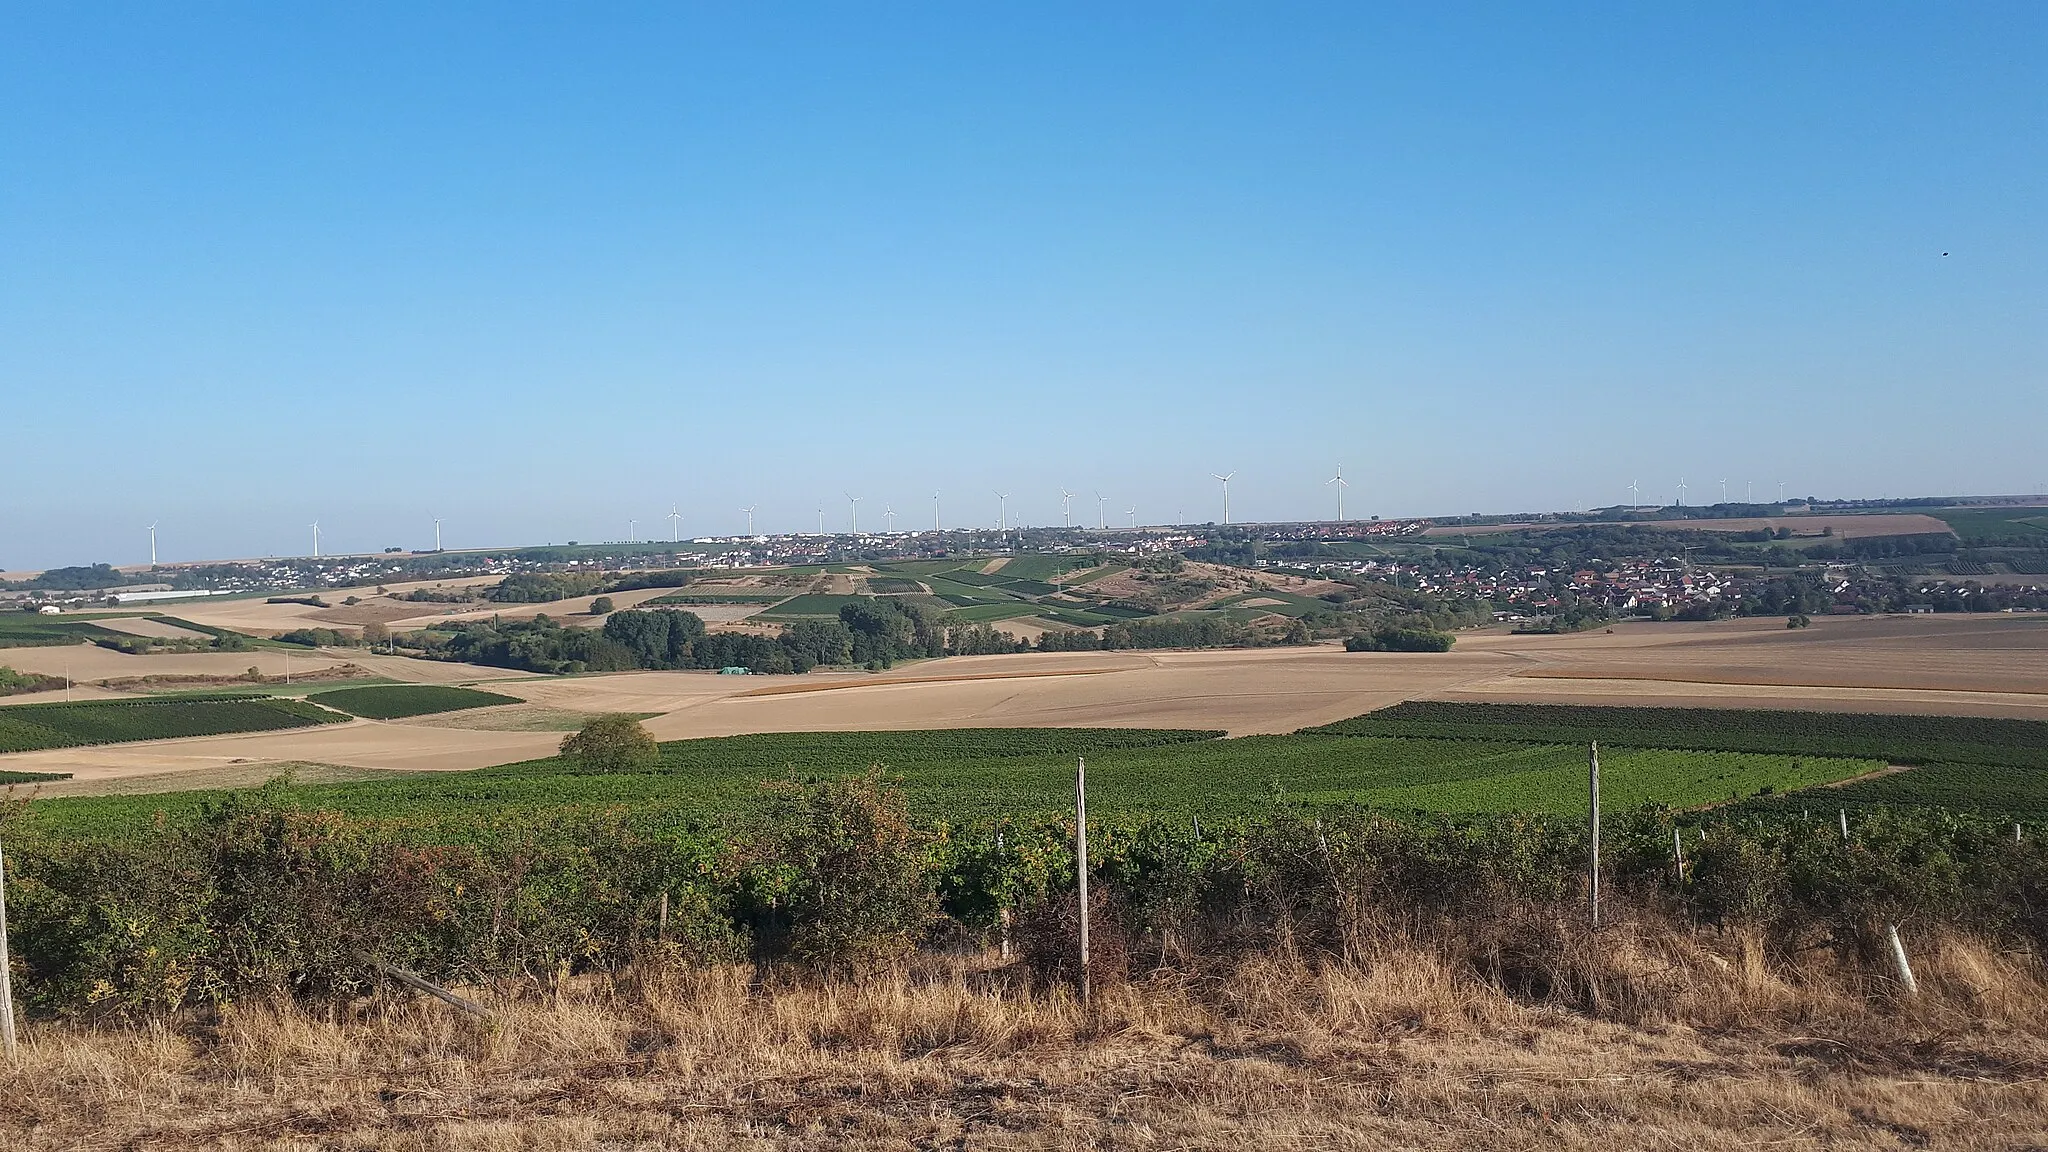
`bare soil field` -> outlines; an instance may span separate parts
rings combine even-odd
[[[1596,526],[1634,526],[1680,531],[1743,532],[1787,528],[1797,536],[1818,535],[1831,528],[1838,539],[1951,532],[1947,523],[1935,517],[1916,513],[1888,513],[1864,515],[1792,515],[1773,517],[1714,519],[1632,520],[1562,524],[1557,522],[1492,524],[1467,527],[1435,526],[1423,530],[1424,536],[1473,536],[1506,532],[1549,530],[1565,527]]]
[[[1448,654],[1347,653],[1332,645],[1254,650],[1064,653],[949,658],[906,665],[885,673],[815,673],[802,677],[741,677],[692,672],[639,672],[559,678],[353,652],[347,658],[380,675],[421,682],[478,682],[526,701],[533,716],[625,712],[653,714],[646,726],[661,740],[775,731],[890,730],[992,726],[1089,726],[1224,729],[1235,735],[1290,732],[1415,698],[1801,708],[2048,718],[2048,619],[2001,615],[1818,619],[1809,629],[1787,630],[1779,620],[1630,625],[1568,636],[1518,636],[1496,631],[1469,634]],[[258,760],[413,770],[471,768],[549,754],[559,736],[501,720],[488,710],[417,720],[366,722],[277,732],[0,756],[4,767],[106,778]],[[197,659],[250,661],[253,653],[209,657],[136,657],[81,647],[119,667]]]
[[[279,649],[263,648],[245,652],[212,652],[133,655],[91,645],[71,645],[6,649],[4,663],[19,670],[61,676],[68,674],[76,681],[156,675],[197,675],[233,677],[255,666],[265,675],[283,675],[288,665],[293,672],[335,666],[355,657],[319,652],[287,653]]]

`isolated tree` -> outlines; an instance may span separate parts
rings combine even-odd
[[[596,772],[625,772],[649,766],[659,757],[657,743],[637,719],[627,714],[609,714],[592,718],[577,732],[565,737],[560,746],[560,754],[575,760],[584,770]]]
[[[383,645],[390,641],[390,633],[387,626],[378,622],[370,622],[363,627],[362,637],[365,644],[371,646]]]
[[[588,611],[592,615],[606,615],[614,610],[614,604],[611,598],[606,596],[600,596],[593,599]]]

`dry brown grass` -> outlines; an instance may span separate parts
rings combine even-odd
[[[1962,940],[1927,946],[1920,958],[1925,994],[1909,1002],[1828,970],[1766,971],[1758,950],[1725,944],[1721,955],[1680,934],[1622,927],[1608,934],[1602,964],[1587,967],[1613,1003],[1596,1013],[1515,1001],[1439,948],[1391,944],[1340,965],[1269,956],[1209,978],[1157,977],[1110,990],[1086,1009],[1063,991],[1032,991],[978,960],[935,961],[866,983],[752,985],[745,970],[688,971],[576,984],[556,994],[501,1000],[489,1025],[408,998],[322,1015],[291,1007],[248,1007],[177,1026],[34,1027],[0,1094],[0,1146],[21,1148],[418,1149],[1345,1148],[2037,1148],[2048,1123],[2048,1013],[2037,966]]]

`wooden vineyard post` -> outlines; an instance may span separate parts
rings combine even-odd
[[[1001,961],[1007,964],[1012,956],[1011,928],[1012,916],[1010,907],[1006,903],[998,910],[999,932],[999,954]],[[1001,867],[1006,847],[1006,837],[1002,831],[997,831],[995,844],[999,867]]]
[[[0,1043],[8,1060],[12,1061],[17,1056],[17,1036],[11,982],[11,956],[8,944],[5,905],[5,874],[4,853],[0,853]]]
[[[1685,860],[1683,855],[1682,840],[1678,829],[1674,826],[1673,833],[1673,857],[1675,878],[1677,883],[1682,886],[1684,879]]]
[[[1600,775],[1597,740],[1591,744],[1589,759],[1589,783],[1590,805],[1589,821],[1590,847],[1588,864],[1590,923],[1596,929],[1600,923]]]
[[[665,888],[660,897],[658,912],[657,939],[665,942],[669,911],[669,893]]]
[[[1088,843],[1086,803],[1085,757],[1077,757],[1076,804],[1077,820],[1076,841],[1079,911],[1080,984],[1084,1005],[1091,1000],[1088,859]]]
[[[1846,808],[1838,809],[1840,831],[1843,841],[1847,842],[1850,838],[1849,824],[1846,815]]]

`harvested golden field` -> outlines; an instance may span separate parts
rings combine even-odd
[[[1628,526],[1678,531],[1745,532],[1786,528],[1797,536],[1819,536],[1831,528],[1838,539],[1951,532],[1949,525],[1936,517],[1915,513],[1886,513],[1882,514],[1828,514],[1719,519],[1628,520],[1589,522],[1504,523],[1464,527],[1444,525],[1426,528],[1422,535],[1440,537],[1474,536],[1504,532],[1551,530],[1565,527]]]
[[[256,1004],[163,1025],[30,1025],[20,1060],[0,1074],[0,1132],[9,1148],[476,1151],[604,1149],[1461,1149],[2037,1149],[2048,1112],[2048,995],[2032,965],[1959,940],[1923,953],[1922,996],[1908,1000],[1823,971],[1772,972],[1737,952],[1724,957],[1684,937],[1613,933],[1614,954],[1596,970],[1601,1006],[1518,1001],[1477,976],[1468,960],[1426,946],[1389,944],[1342,963],[1258,958],[1208,975],[1174,975],[1101,991],[1092,1007],[993,967],[991,958],[936,960],[857,983],[752,983],[745,968],[577,979],[553,995],[479,996],[494,1014],[486,1023],[398,990],[337,1013]]]

